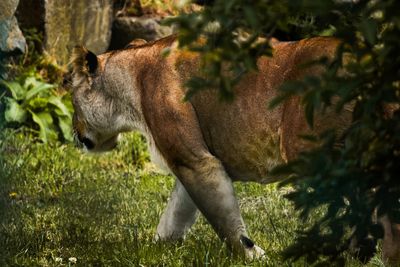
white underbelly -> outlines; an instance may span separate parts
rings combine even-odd
[[[145,134],[146,138],[148,142],[148,146],[151,162],[157,166],[161,171],[169,174],[173,174],[172,173],[167,163],[167,162],[160,152],[155,144],[154,140],[151,134]]]

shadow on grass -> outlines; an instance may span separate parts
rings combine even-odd
[[[21,197],[16,190],[14,183],[14,179],[16,175],[15,171],[18,166],[19,162],[17,157],[10,160],[9,156],[12,154],[19,154],[22,147],[14,146],[10,144],[10,140],[13,139],[12,135],[7,135],[1,128],[0,139],[0,265],[5,266],[9,265],[8,260],[15,250],[15,235],[21,221],[20,214],[17,210],[16,206],[22,201]],[[23,248],[17,249],[22,252]],[[11,134],[11,131],[7,132]]]

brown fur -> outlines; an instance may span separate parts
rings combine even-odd
[[[140,129],[148,138],[152,157],[171,170],[186,189],[174,190],[183,195],[187,192],[194,203],[188,213],[193,214],[193,206],[198,208],[210,222],[220,237],[226,240],[233,249],[243,250],[242,237],[247,235],[230,180],[253,181],[268,183],[280,179],[269,174],[270,170],[279,163],[292,159],[301,151],[311,146],[299,138],[299,134],[320,132],[332,126],[341,132],[351,122],[351,113],[348,109],[339,116],[330,110],[315,117],[315,130],[309,129],[306,123],[302,106],[298,98],[292,98],[273,110],[267,110],[267,103],[278,94],[277,89],[284,81],[300,79],[306,75],[318,75],[323,71],[323,67],[298,68],[305,63],[324,57],[333,58],[340,41],[329,38],[315,38],[294,42],[271,42],[274,48],[273,58],[261,57],[258,61],[259,72],[246,74],[235,89],[235,98],[232,104],[218,101],[216,90],[198,92],[188,103],[183,101],[186,91],[184,84],[191,75],[197,73],[200,62],[198,54],[177,50],[176,38],[172,36],[152,43],[136,42],[126,49],[98,56],[99,68],[95,75],[88,75],[85,60],[87,50],[78,47],[73,56],[74,84],[75,128],[79,139],[88,138],[94,143],[94,152],[112,148],[120,132]],[[183,212],[183,204],[175,200],[168,208],[172,214],[177,210]],[[244,249],[247,256],[257,255],[263,251],[256,246]],[[159,225],[161,238],[166,238],[163,233],[174,230],[173,226]],[[171,51],[169,57],[161,56],[167,47]]]

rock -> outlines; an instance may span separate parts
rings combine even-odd
[[[14,15],[16,9],[18,5],[19,0],[1,0],[0,3],[0,60],[10,53],[23,53],[25,50],[26,42],[19,28],[17,20]]]
[[[11,18],[6,20],[0,21],[0,53],[8,54],[9,53],[24,53],[25,51],[26,42],[24,37],[18,25],[17,19],[13,15]]]
[[[72,0],[70,1],[47,1],[46,5],[45,26],[45,31],[46,49],[52,54],[56,55],[64,64],[68,61],[70,52],[75,45],[82,44],[95,53],[103,53],[108,47],[111,35],[112,15],[112,0]]]
[[[111,41],[109,49],[111,50],[120,49],[126,46],[128,43],[134,39],[143,39],[147,41],[152,41],[164,37],[173,33],[172,27],[160,25],[161,18],[132,17],[117,17],[114,21],[112,28],[112,34]]]
[[[19,20],[23,23],[24,27],[30,27],[35,26],[44,36],[44,46],[47,51],[56,58],[57,62],[61,64],[66,64],[69,60],[71,52],[74,46],[82,44],[95,53],[102,53],[108,48],[111,36],[112,16],[113,16],[112,7],[112,0],[78,0],[58,1],[36,0],[22,0],[17,12]]]
[[[6,20],[11,18],[14,14],[17,8],[19,0],[4,0],[0,1],[0,21]]]

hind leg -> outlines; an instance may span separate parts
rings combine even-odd
[[[196,206],[181,183],[177,178],[175,187],[168,202],[167,206],[161,218],[157,228],[157,232],[155,238],[157,240],[176,240],[183,239],[186,233],[194,223],[196,219],[198,214]]]
[[[241,216],[238,203],[233,188],[232,182],[220,161],[211,155],[208,154],[196,162],[196,165],[186,166],[188,165],[175,166],[175,171],[187,191],[199,209],[212,226],[221,239],[225,241],[230,248],[235,252],[241,254],[243,253],[246,258],[251,260],[257,258],[261,258],[266,253],[261,248],[254,244],[252,240],[248,237],[245,225]]]
[[[391,265],[396,266],[400,265],[400,224],[392,223],[388,217],[389,216],[385,216],[380,219],[384,229],[383,249],[383,257],[386,262]]]

